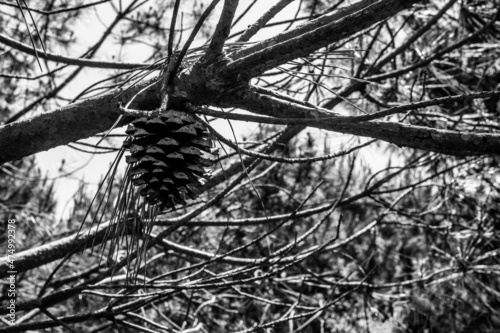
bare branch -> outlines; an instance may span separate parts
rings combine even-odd
[[[238,39],[237,42],[245,42],[249,41],[251,37],[255,35],[260,29],[266,25],[266,23],[274,17],[284,8],[289,4],[295,0],[281,0],[271,8],[268,11],[246,30],[244,32]]]
[[[97,245],[98,244],[105,239],[105,235],[110,223],[103,223],[101,226],[82,231],[75,239],[75,235],[68,236],[47,244],[20,252],[16,254],[16,271],[19,273],[35,268],[62,258],[68,254],[72,250],[79,248],[83,249],[93,244]],[[6,256],[0,258],[0,265],[6,266],[9,258]],[[0,277],[5,277],[9,275],[6,270],[0,271]]]
[[[332,124],[337,123],[356,123],[373,120],[396,114],[405,113],[427,107],[441,104],[500,96],[500,91],[484,91],[474,93],[451,96],[444,97],[401,105],[364,115],[356,116],[340,116],[335,113],[327,113],[322,109],[312,105],[308,108],[304,108],[292,99],[286,99],[282,101],[285,105],[278,103],[273,106],[279,109],[284,108],[283,115],[286,113],[289,118],[283,117],[278,118],[266,116],[260,116],[245,114],[223,112],[201,107],[191,107],[194,112],[224,119],[280,125],[306,125],[315,127],[319,124],[324,123]],[[144,112],[133,110],[127,110],[126,113],[132,116],[144,115]],[[274,102],[274,99],[269,97],[268,102]],[[279,99],[282,95],[275,94]],[[302,105],[310,106],[305,104]],[[316,110],[316,112],[311,111]]]
[[[206,60],[219,56],[222,52],[225,42],[230,33],[231,28],[233,19],[238,5],[238,0],[225,0],[224,5],[221,16],[218,23],[208,50],[204,57]]]
[[[296,37],[320,27],[321,26],[340,19],[346,15],[354,13],[368,5],[366,1],[360,1],[348,7],[342,8],[336,11],[322,15],[316,19],[308,21],[300,25],[293,29],[288,30],[268,39],[261,41],[246,48],[230,53],[229,57],[235,60],[236,59],[244,57],[257,51],[259,51],[271,46],[287,40],[290,38]]]
[[[275,45],[272,45],[247,56],[238,59],[228,64],[226,68],[221,70],[221,75],[227,77],[235,76],[242,72],[246,72],[249,77],[255,77],[270,69],[283,64],[289,61],[309,54],[314,51],[352,35],[378,22],[388,18],[400,11],[409,7],[419,0],[402,1],[398,0],[379,0],[374,2],[370,0],[363,1],[364,6],[361,10],[358,5],[354,5],[358,10],[351,14],[344,16],[338,20],[330,21],[311,31],[306,32]]]
[[[0,157],[0,164],[27,156],[42,151],[92,136],[108,129],[113,125],[121,114],[118,104],[120,102],[124,104],[128,103],[138,92],[152,84],[152,81],[147,81],[126,89],[120,89],[102,96],[85,100],[78,103],[71,104],[51,112],[41,114],[30,119],[11,123],[0,127],[0,149],[2,153]],[[157,84],[153,84],[150,88],[135,98],[132,104],[139,109],[151,110],[159,106],[159,88]],[[132,118],[126,118],[118,125],[121,126],[129,122]],[[11,143],[16,142],[15,148]]]
[[[169,58],[172,56],[173,52],[173,46],[175,31],[179,6],[180,4],[180,0],[176,0],[174,6],[172,17],[170,24],[170,29],[168,42],[167,49],[168,54],[167,52]]]
[[[255,156],[254,156],[243,159],[243,164],[238,161],[234,163],[228,168],[219,171],[212,176],[203,187],[202,191],[206,191],[212,188],[221,183],[225,180],[242,171],[242,165],[248,165],[259,158]],[[288,142],[294,137],[300,133],[306,126],[290,126],[271,146],[264,150],[264,153],[268,154],[279,148],[282,144],[286,144]]]
[[[3,34],[0,34],[0,43],[2,43],[24,53],[34,56],[38,56],[39,58],[59,63],[87,67],[114,69],[135,69],[148,66],[149,64],[128,63],[116,62],[102,61],[80,58],[74,58],[45,52],[17,41]]]
[[[391,122],[364,121],[355,123],[343,122],[341,117],[331,113],[326,113],[319,109],[307,108],[248,90],[231,99],[231,106],[245,108],[250,111],[279,118],[308,118],[312,120],[310,125],[320,128],[343,133],[375,138],[402,146],[460,156],[467,156],[500,153],[500,134],[484,133],[473,133],[431,128]],[[317,118],[329,117],[328,121]],[[313,119],[317,119],[320,121],[315,123]]]
[[[195,38],[201,28],[203,24],[220,0],[212,0],[209,6],[205,10],[197,22],[191,33],[179,54],[175,60],[172,64],[170,71],[169,78],[170,84],[173,80],[183,60]]]
[[[445,48],[441,50],[436,50],[435,52],[431,52],[431,56],[428,57],[416,63],[387,73],[371,75],[365,78],[366,80],[373,81],[380,81],[386,79],[400,76],[404,74],[415,70],[423,67],[429,64],[433,61],[440,58],[445,55],[465,45],[491,27],[497,21],[500,16],[500,7],[496,13],[494,17],[486,24],[481,28],[465,37],[456,43]]]
[[[441,10],[437,13],[424,25],[419,29],[414,34],[404,41],[404,43],[385,56],[373,66],[373,68],[368,69],[368,73],[375,73],[383,67],[386,64],[397,56],[403,52],[418,39],[432,28],[436,23],[453,5],[457,0],[450,0]]]
[[[24,9],[40,14],[45,15],[51,15],[56,14],[73,11],[76,11],[94,6],[111,1],[109,0],[102,0],[94,2],[67,8],[56,9],[47,11],[29,7],[22,6],[21,8]],[[13,7],[17,7],[17,6],[11,3],[3,1],[0,1],[0,5],[10,6]]]

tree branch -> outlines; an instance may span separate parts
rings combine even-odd
[[[256,156],[252,156],[243,159],[243,161],[237,161],[232,164],[228,168],[217,171],[203,186],[202,191],[207,191],[212,188],[233,176],[243,170],[243,165],[249,165],[259,158]],[[279,136],[273,144],[263,150],[264,153],[269,154],[279,148],[283,145],[287,143],[294,137],[300,133],[306,126],[291,126]]]
[[[218,23],[208,50],[204,57],[206,59],[214,58],[220,55],[222,52],[224,44],[230,33],[231,28],[233,19],[238,5],[238,0],[225,0],[224,5],[221,16]]]
[[[245,30],[243,34],[238,38],[237,42],[247,42],[253,36],[263,27],[265,26],[267,22],[273,18],[277,14],[289,4],[295,0],[281,0],[271,8],[253,24],[249,26],[247,30]]]
[[[68,57],[51,53],[46,53],[42,50],[36,49],[28,45],[19,42],[5,35],[0,33],[0,43],[2,43],[24,53],[34,56],[38,56],[39,58],[55,62],[86,67],[116,69],[134,69],[149,66],[149,64],[127,63],[117,62],[101,61],[82,58],[76,58]]]
[[[83,322],[89,320],[94,321],[103,318],[112,320],[116,314],[111,311],[99,310],[80,314],[72,315],[56,318],[61,322],[67,324],[71,324]],[[51,319],[47,319],[36,322],[23,323],[18,325],[15,325],[4,328],[1,329],[1,332],[9,333],[20,332],[25,332],[35,330],[39,330],[57,327],[61,325],[61,324]]]
[[[43,245],[20,252],[15,255],[16,270],[18,273],[25,272],[32,269],[65,257],[71,250],[80,248],[84,249],[92,245],[97,245],[106,239],[106,234],[108,232],[109,223],[102,223],[99,227],[95,227],[89,230],[83,230],[78,235],[74,234]],[[6,267],[9,258],[6,256],[0,258],[0,267]],[[0,272],[0,279],[9,275],[5,269]]]
[[[401,146],[459,156],[467,156],[489,154],[500,154],[500,134],[464,132],[424,127],[392,122],[362,121],[343,121],[343,117],[330,113],[326,113],[320,109],[311,109],[270,96],[259,94],[249,89],[225,101],[233,107],[238,107],[253,112],[279,118],[310,118],[311,122],[307,125],[332,131],[380,139]],[[319,119],[321,116],[324,120]]]
[[[486,24],[480,29],[468,35],[456,43],[445,48],[441,50],[436,49],[432,52],[430,52],[431,56],[411,65],[386,73],[371,75],[365,78],[366,80],[371,81],[376,81],[378,82],[385,79],[402,76],[404,74],[426,66],[436,59],[439,59],[443,56],[463,46],[475,38],[494,25],[497,21],[500,16],[500,8],[499,8],[493,18]],[[378,65],[377,68],[381,68]]]
[[[0,1],[0,5],[8,6],[16,8],[19,8],[40,14],[45,15],[51,15],[56,14],[73,11],[77,11],[83,9],[94,6],[111,1],[109,0],[102,0],[94,2],[67,8],[63,8],[51,10],[42,10],[34,8],[23,6],[19,7],[18,5],[3,1]]]
[[[447,4],[441,8],[438,12],[417,31],[412,35],[404,41],[404,43],[390,52],[384,56],[371,67],[367,71],[367,73],[377,73],[384,65],[388,63],[398,55],[406,50],[417,40],[431,29],[436,23],[454,4],[458,0],[449,0]]]
[[[235,51],[229,54],[229,57],[234,60],[241,58],[260,50],[287,40],[290,38],[296,37],[308,32],[312,31],[327,23],[335,21],[345,16],[353,13],[363,8],[367,5],[367,1],[360,1],[348,7],[341,8],[335,11],[321,15],[315,19],[311,20],[299,25],[293,29],[285,31],[275,36],[254,44],[246,48]]]
[[[202,107],[192,107],[190,110],[196,113],[207,115],[223,119],[243,121],[279,125],[304,125],[316,127],[318,124],[347,123],[351,124],[378,119],[388,116],[398,114],[431,106],[448,103],[500,96],[500,91],[485,91],[473,93],[444,97],[401,105],[364,115],[354,116],[341,116],[323,109],[314,106],[302,107],[306,104],[290,99],[283,99],[281,94],[271,94],[276,97],[283,103],[272,105],[277,108],[273,112],[281,112],[283,117],[256,116],[251,114],[231,113],[211,109]],[[125,112],[131,115],[144,114],[144,112],[129,109]],[[255,90],[256,92],[266,90],[261,88]],[[270,98],[268,102],[274,103],[274,99]],[[291,118],[284,118],[285,115]],[[314,110],[318,112],[311,113]]]
[[[109,129],[116,121],[121,114],[118,103],[126,104],[134,97],[131,107],[143,110],[151,110],[159,106],[159,85],[150,80],[125,89],[120,89],[99,97],[89,99],[63,107],[54,111],[41,114],[30,119],[11,123],[0,127],[0,164],[27,156],[42,151],[82,139],[86,138]],[[123,118],[119,127],[131,121],[131,118]],[[136,94],[145,88],[151,85],[148,89],[134,98]]]
[[[386,19],[418,2],[418,0],[410,0],[406,1],[398,0],[378,0],[374,2],[370,0],[363,1],[364,7],[337,20],[330,21],[315,29],[265,48],[247,56],[238,59],[228,64],[226,68],[222,69],[220,74],[225,77],[233,77],[245,71],[249,77],[256,77],[268,70],[292,60],[304,56],[306,56],[314,51],[352,35],[378,22]],[[354,5],[357,10],[360,5]]]

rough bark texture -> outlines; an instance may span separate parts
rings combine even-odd
[[[109,223],[105,223],[99,227],[88,230],[81,231],[78,236],[72,235],[47,244],[20,252],[15,255],[16,260],[15,265],[17,273],[21,273],[65,257],[69,253],[73,250],[99,245],[105,238],[105,236]],[[8,261],[8,257],[0,257],[0,267],[6,267]],[[6,270],[0,270],[0,278],[4,278],[10,274]]]
[[[344,117],[320,108],[310,108],[274,97],[256,93],[252,91],[246,91],[227,99],[227,105],[245,108],[256,113],[278,118],[289,118],[310,119],[310,126],[343,133],[380,139],[397,145],[458,156],[481,155],[488,154],[495,155],[500,154],[500,135],[488,133],[473,133],[431,128],[394,122],[374,121],[343,121],[352,117]]]
[[[365,0],[344,8],[339,9],[330,13],[327,13],[305,23],[299,25],[294,29],[290,29],[270,38],[256,43],[246,48],[233,52],[228,56],[232,59],[238,59],[265,48],[298,36],[305,33],[310,32],[322,25],[335,21],[345,16],[358,11],[363,8],[364,8],[373,3],[373,0]],[[242,38],[243,42],[249,39]],[[249,32],[253,27],[249,27]]]
[[[121,114],[117,103],[128,103],[133,96],[153,82],[144,82],[125,90],[120,90],[98,97],[84,100],[50,112],[41,114],[27,120],[19,121],[0,127],[0,164],[17,159],[52,148],[92,136],[107,130],[115,123]],[[150,110],[159,106],[159,93],[158,84],[153,86],[137,96],[131,105],[139,109]],[[119,125],[120,126],[131,121],[131,119],[124,118]]]
[[[334,43],[341,40],[392,16],[402,10],[419,1],[417,0],[410,0],[406,1],[394,0],[379,0],[371,4],[363,7],[359,10],[359,5],[354,5],[357,10],[339,20],[335,20],[336,16],[332,16],[329,21],[325,22],[317,28],[313,25],[308,31],[299,35],[257,51],[252,54],[236,60],[231,63],[222,71],[221,75],[228,77],[232,77],[245,71],[249,77],[255,77],[270,69],[297,58],[305,56],[324,46]]]

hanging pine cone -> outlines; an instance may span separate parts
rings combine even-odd
[[[206,168],[212,165],[211,154],[215,152],[214,145],[209,133],[203,123],[185,112],[169,110],[156,116],[139,118],[133,121],[126,131],[131,137],[124,141],[123,147],[130,150],[130,156],[126,156],[126,162],[130,165],[127,176],[134,185],[141,187],[140,193],[150,205],[159,204],[160,209],[171,208],[178,204],[186,205],[186,200],[197,198],[198,189],[211,175],[211,170]]]

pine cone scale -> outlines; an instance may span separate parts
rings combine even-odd
[[[129,150],[130,155],[126,157],[126,161],[130,166],[127,176],[134,185],[140,187],[139,192],[150,205],[158,205],[162,208],[171,208],[178,204],[186,205],[186,200],[197,198],[199,186],[204,184],[211,175],[210,167],[213,163],[209,156],[215,153],[214,144],[204,124],[191,115],[181,111],[169,110],[159,115],[139,118],[133,121],[125,132],[131,136],[124,141],[123,147]]]

